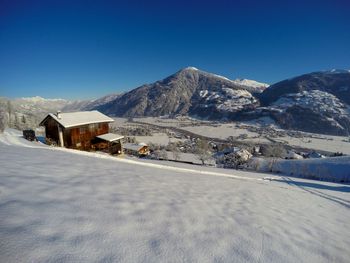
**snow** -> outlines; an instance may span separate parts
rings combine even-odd
[[[112,122],[115,121],[111,118],[103,114],[96,110],[92,111],[82,111],[78,112],[60,113],[60,118],[58,118],[56,114],[49,113],[49,117],[50,116],[64,127],[67,128],[94,123]]]
[[[236,84],[255,88],[260,88],[264,89],[270,86],[269,84],[258,82],[254,80],[244,79],[236,79],[232,81],[236,83]]]
[[[308,137],[304,138],[297,138],[286,136],[282,137],[274,138],[275,141],[282,142],[288,142],[289,145],[323,151],[334,152],[341,152],[350,155],[350,142],[346,142],[347,137],[339,136],[333,136],[317,134],[307,133],[305,134],[313,138]]]
[[[350,70],[340,69],[331,69],[333,70],[328,70],[324,71],[325,73],[334,74],[349,73],[350,73]]]
[[[207,97],[208,94],[208,90],[201,90],[200,93],[200,97]]]
[[[190,67],[185,68],[185,70],[192,70],[196,71],[200,70],[195,67],[190,66]]]
[[[232,80],[224,76],[212,73],[210,73],[202,71],[195,67],[188,67],[183,70],[185,70],[200,71],[206,74],[232,83],[237,85],[246,87],[255,88],[256,90],[256,91],[260,92],[262,91],[269,86],[269,84],[258,82],[254,80],[244,79],[238,79]]]
[[[202,162],[197,154],[189,153],[178,152],[176,157],[173,152],[169,151],[165,151],[167,158],[167,160],[172,161],[177,161],[186,163],[190,163],[200,165],[202,164]],[[215,159],[211,158],[208,158],[210,159],[204,161],[205,165],[209,165],[214,166],[216,165],[216,163]]]
[[[185,119],[162,119],[154,117],[146,117],[134,119],[139,121],[166,127],[175,127],[192,132],[199,135],[221,139],[226,139],[230,136],[236,137],[246,133],[249,136],[245,141],[247,141],[258,143],[269,143],[270,141],[256,132],[249,131],[243,125],[254,126],[269,125],[274,127],[278,131],[284,131],[283,129],[279,129],[272,119],[268,118],[260,118],[252,121],[225,123],[215,123],[208,121],[200,121],[186,117]],[[274,137],[273,140],[294,146],[329,152],[341,152],[350,155],[350,144],[349,137],[341,136],[334,136],[303,132],[304,137],[300,138],[287,136]],[[176,139],[174,138],[170,138],[165,134],[156,134],[153,136],[138,136],[136,137],[138,141],[144,141],[147,143],[158,143],[164,145],[168,144],[170,139],[173,143]],[[120,118],[116,120],[116,125],[123,125],[127,119]]]
[[[97,136],[96,137],[106,141],[112,142],[118,140],[123,139],[124,137],[124,136],[117,134],[112,133],[109,133],[105,134]]]
[[[205,99],[205,103],[200,106],[204,107],[208,107],[208,105],[215,105],[216,108],[221,111],[233,112],[241,109],[245,106],[257,102],[250,92],[242,89],[233,89],[224,87],[220,90],[214,91],[202,90],[199,92],[199,96],[204,99]]]
[[[349,223],[350,209],[349,186],[337,184],[272,176],[263,178],[260,174],[205,168],[203,172],[177,167],[170,169],[156,163],[132,161],[113,157],[99,158],[91,153],[41,146],[37,143],[26,142],[13,131],[8,131],[0,137],[0,249],[2,262],[232,262],[348,262],[350,241]],[[238,177],[214,176],[215,173],[230,174]]]
[[[251,167],[255,167],[257,171],[269,171],[271,170],[276,173],[280,173],[285,175],[324,180],[339,182],[350,182],[350,156],[344,156],[342,157],[320,158],[315,159],[299,160],[285,160],[281,159],[275,160],[270,160],[257,158],[253,159],[250,165]]]
[[[211,75],[224,80],[231,82],[234,82],[226,77],[219,75],[211,73],[210,72]]]
[[[313,90],[309,91],[305,91],[298,93],[288,94],[282,97],[272,104],[274,106],[280,108],[284,110],[295,105],[305,108],[313,109],[312,110],[321,114],[348,114],[347,106],[340,102],[340,100],[332,94],[318,90]]]
[[[157,144],[166,146],[167,145],[170,143],[175,143],[180,141],[184,141],[182,139],[174,138],[169,138],[169,136],[165,133],[155,133],[151,136],[132,136],[139,142],[144,142],[148,144]]]
[[[66,102],[66,103],[69,101],[62,99],[58,98],[52,99],[47,99],[39,96],[35,96],[33,97],[22,97],[21,100],[23,100],[27,102],[35,103],[48,102]]]
[[[138,144],[134,143],[124,143],[123,146],[123,148],[128,150],[137,151],[141,150],[144,146],[148,146],[146,144],[142,143]]]
[[[243,134],[247,134],[249,138],[247,141],[265,142],[269,141],[265,138],[261,137],[260,138],[258,133],[249,131],[243,128],[241,128],[235,127],[235,123],[224,123],[216,126],[204,125],[183,127],[182,129],[198,134],[204,136],[221,139],[226,139],[230,136],[236,137],[241,135]]]
[[[234,89],[223,88],[224,94],[224,95],[226,99],[223,103],[218,105],[217,107],[219,110],[231,112],[236,110],[241,109],[245,106],[254,103],[258,102],[257,101],[251,94],[251,93],[245,90],[232,90]]]

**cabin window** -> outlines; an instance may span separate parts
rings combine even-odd
[[[85,134],[87,130],[87,128],[85,127],[81,127],[80,130],[80,134]]]
[[[95,124],[90,124],[89,127],[90,131],[94,131],[98,129],[98,124],[97,124],[93,123]]]

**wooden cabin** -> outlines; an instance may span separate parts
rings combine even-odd
[[[126,143],[123,145],[123,149],[125,153],[137,156],[145,156],[149,154],[150,153],[149,146],[144,143],[137,144],[133,143]]]
[[[115,154],[122,153],[121,140],[123,136],[116,134],[109,133],[109,123],[113,122],[113,119],[97,111],[84,111],[80,112],[76,112],[64,113],[58,112],[55,114],[49,113],[39,125],[45,127],[46,140],[48,144],[55,144],[63,147],[88,151],[91,150],[103,150]]]

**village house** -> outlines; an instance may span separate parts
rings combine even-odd
[[[118,154],[122,153],[122,149],[121,140],[123,136],[117,134],[109,133],[109,123],[113,122],[113,119],[97,111],[83,111],[81,112],[75,112],[65,113],[57,112],[56,114],[50,113],[43,119],[39,126],[45,126],[46,142],[49,144],[55,144],[63,147],[88,151],[93,150],[100,150],[107,151],[112,154]]]
[[[147,144],[143,143],[136,144],[134,143],[126,143],[123,145],[123,149],[125,153],[137,156],[145,156],[149,154],[150,152],[149,147]]]

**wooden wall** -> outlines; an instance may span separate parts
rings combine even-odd
[[[69,148],[72,148],[84,150],[90,150],[91,148],[91,142],[96,136],[108,133],[109,131],[109,127],[108,123],[100,123],[98,124],[93,124],[85,125],[64,130],[64,136],[65,146]]]
[[[58,128],[57,123],[54,119],[50,118],[49,117],[45,124],[45,126],[46,138],[50,141],[54,142],[58,145],[59,145],[59,141]]]
[[[95,124],[84,125],[67,129],[63,128],[63,132],[64,146],[68,148],[71,148],[85,150],[91,150],[91,142],[96,136],[108,133],[109,131],[109,123],[93,123]],[[45,123],[46,137],[49,140],[54,142],[59,146],[58,123],[54,119],[48,118]]]

